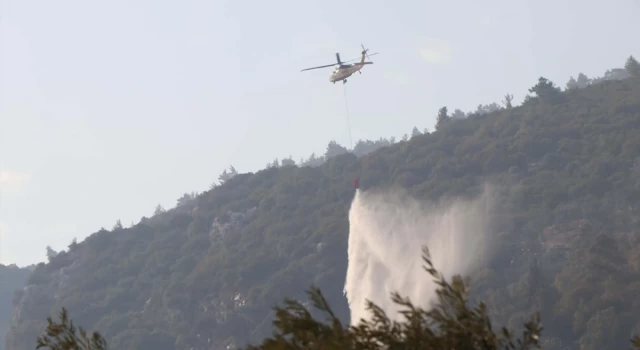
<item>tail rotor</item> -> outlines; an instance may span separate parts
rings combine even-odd
[[[370,59],[369,55],[367,53],[369,49],[364,49],[366,48],[362,45],[364,44],[361,44],[362,49],[363,49],[362,53],[366,55],[367,59]]]
[[[363,49],[362,54],[366,55],[367,59],[370,60],[370,56],[377,55],[378,53],[378,52],[370,54],[368,54],[369,49],[365,48],[363,44],[361,44],[362,49],[362,51]]]
[[[365,48],[363,44],[361,44],[362,50],[363,50],[361,54],[363,55],[361,58],[361,63],[362,65],[367,64],[372,64],[374,63],[370,61],[370,56],[376,55],[378,53],[374,53],[370,55],[367,53],[369,49]],[[368,61],[366,63],[365,60],[365,55]],[[357,71],[361,74],[363,73],[359,70]]]

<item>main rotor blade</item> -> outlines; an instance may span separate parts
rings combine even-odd
[[[362,59],[360,58],[354,58],[356,59],[347,60],[349,61],[344,61],[343,63],[353,62],[354,61]],[[372,56],[377,54],[379,53],[375,53],[371,54],[366,56]]]
[[[301,70],[301,72],[304,71],[315,69],[330,67],[337,65],[335,64],[336,63],[332,64],[320,66],[309,68],[308,68]]]

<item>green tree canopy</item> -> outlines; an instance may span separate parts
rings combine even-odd
[[[536,85],[529,89],[529,92],[534,93],[542,100],[550,103],[557,102],[561,96],[561,90],[551,81],[543,77],[540,77]]]
[[[640,63],[632,56],[630,56],[627,60],[625,64],[625,68],[631,76],[636,78],[640,77]]]
[[[441,108],[440,107],[437,117],[435,127],[437,131],[443,125],[450,120],[450,116],[448,115],[448,111],[446,106],[445,106]]]

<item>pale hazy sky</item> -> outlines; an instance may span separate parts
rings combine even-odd
[[[329,69],[300,72],[305,67],[333,63],[335,51],[345,60],[359,57],[361,43],[379,55],[346,85],[354,140],[397,136],[410,132],[413,127],[433,129],[434,117],[441,106],[468,111],[483,103],[500,102],[505,93],[513,93],[518,104],[541,74],[563,87],[570,75],[601,76],[607,68],[620,67],[631,53],[640,58],[640,0],[432,1],[331,0],[209,1],[58,1],[0,0],[0,262],[23,265],[44,260],[46,244],[59,251],[75,237],[80,241],[103,226],[109,230],[119,218],[125,226],[151,214],[157,204],[172,208],[182,193],[205,190],[227,166],[234,165],[240,172],[255,171],[276,158],[292,155],[296,161],[313,153],[323,153],[330,139],[349,145],[342,85],[328,83]]]

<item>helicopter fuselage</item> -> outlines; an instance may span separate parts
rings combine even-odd
[[[338,81],[343,81],[345,80],[356,72],[359,72],[363,68],[364,64],[362,63],[355,63],[357,64],[345,65],[337,65],[333,71],[330,76],[329,81],[335,84]]]
[[[340,60],[340,53],[336,53],[336,58],[337,64],[333,64],[318,66],[304,69],[301,71],[306,71],[315,69],[332,67],[333,65],[334,68],[329,78],[329,81],[335,84],[338,81],[343,81],[343,83],[347,83],[347,78],[354,74],[355,72],[359,72],[361,75],[361,69],[367,64],[373,64],[373,62],[369,62],[365,61],[365,57],[367,57],[367,50],[361,45],[363,48],[361,55],[360,62],[349,64]],[[376,52],[370,56],[377,54]],[[355,60],[349,60],[354,62]]]

